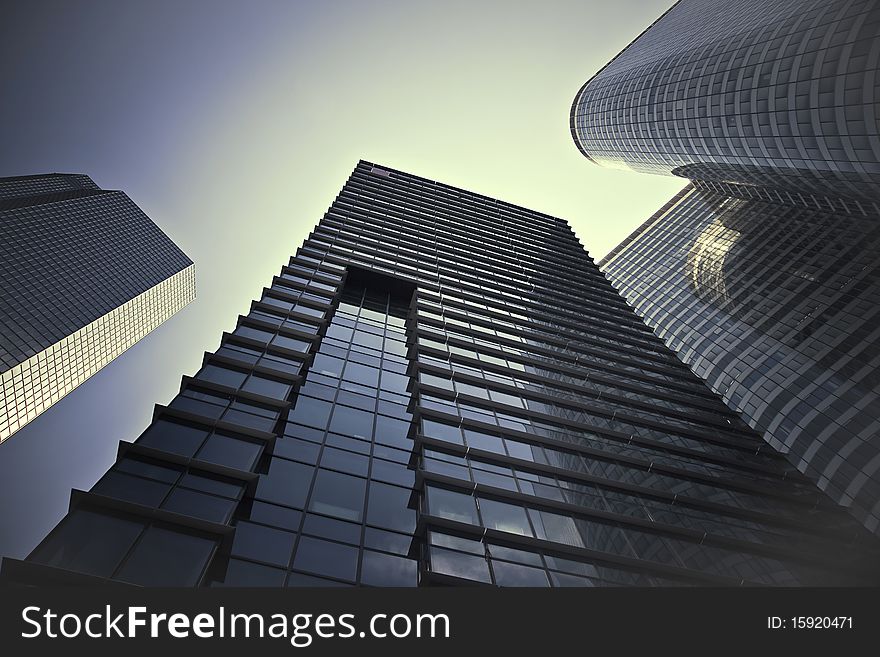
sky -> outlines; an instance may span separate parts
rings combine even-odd
[[[32,1],[0,4],[0,176],[56,172],[86,173],[102,188],[123,190],[196,262],[198,299],[0,446],[0,556],[24,557],[67,512],[71,488],[88,489],[114,461],[120,441],[133,441],[149,423],[155,403],[166,404],[179,389],[181,376],[199,369],[204,352],[213,350],[321,218],[360,158],[567,219],[594,259],[598,260],[686,184],[686,180],[601,168],[584,159],[571,140],[568,120],[571,103],[580,86],[672,4],[672,0],[544,0],[531,2],[476,0],[242,0]]]

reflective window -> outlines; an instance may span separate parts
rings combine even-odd
[[[368,585],[406,587],[416,586],[418,582],[418,570],[416,561],[386,554],[365,550],[363,553],[361,571],[361,582]]]
[[[270,567],[233,558],[229,560],[225,576],[222,582],[216,582],[211,585],[246,587],[283,587],[286,574],[285,570]]]
[[[488,499],[480,498],[479,504],[484,526],[501,531],[520,534],[527,536],[532,536],[526,511],[523,507]]]
[[[298,399],[294,410],[290,413],[288,418],[290,421],[313,427],[326,428],[332,407],[330,403],[325,401],[300,395]]]
[[[270,464],[268,474],[260,477],[255,497],[266,501],[300,508],[304,507],[308,493],[313,473],[312,467],[283,459],[273,458]]]
[[[422,419],[422,433],[426,436],[458,444],[463,444],[461,435],[461,431],[458,427],[430,420]]]
[[[162,506],[166,510],[219,523],[224,523],[228,520],[236,506],[236,501],[182,488],[176,488],[169,496]]]
[[[247,377],[247,373],[213,364],[207,364],[196,374],[196,378],[226,386],[232,388],[239,388]]]
[[[353,521],[361,521],[366,487],[366,480],[361,478],[321,469],[317,474],[309,508],[313,511]]]
[[[109,578],[142,531],[145,525],[141,522],[78,508],[70,512],[67,516],[31,555],[31,559],[37,562],[70,570]]]
[[[370,482],[367,518],[367,523],[373,525],[387,529],[405,532],[413,532],[417,520],[415,510],[408,508],[412,494],[410,490],[377,482]]]
[[[290,384],[260,376],[252,375],[247,381],[242,389],[252,393],[281,400],[285,400],[291,388]]]
[[[207,430],[164,420],[158,420],[136,441],[140,444],[164,451],[189,456],[193,456],[208,434]]]
[[[472,496],[442,488],[431,487],[427,489],[428,509],[432,515],[474,525],[479,525],[475,501]]]
[[[239,522],[236,527],[232,550],[233,555],[240,556],[257,560],[286,568],[289,562],[296,534],[248,522]]]
[[[496,583],[500,586],[515,587],[546,587],[550,586],[546,572],[542,569],[516,564],[497,561],[493,561],[492,566],[495,576]]]
[[[198,584],[210,558],[213,554],[217,544],[215,539],[172,530],[163,526],[155,525],[148,528],[123,565],[117,576],[121,580],[144,586],[194,586]]]
[[[367,439],[372,436],[373,414],[368,412],[344,406],[336,406],[329,426],[330,430],[335,432]]]
[[[262,451],[262,444],[221,434],[212,434],[195,458],[239,470],[250,471]]]
[[[309,537],[303,536],[299,541],[293,565],[295,569],[315,574],[335,577],[352,581],[356,579],[357,571],[358,549],[353,547]]]
[[[432,546],[430,550],[431,570],[436,573],[484,583],[491,583],[491,577],[487,560],[483,557],[463,553]]]
[[[171,487],[169,483],[157,481],[129,475],[111,470],[92,488],[92,492],[117,499],[124,500],[156,508],[166,496]]]

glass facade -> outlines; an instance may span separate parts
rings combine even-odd
[[[769,0],[745,4],[723,0],[680,0],[581,88],[571,109],[571,134],[583,154],[601,165],[679,176],[755,196],[849,213],[876,215],[880,210],[880,142],[877,109],[880,98],[880,47],[880,6],[871,0]]]
[[[606,281],[565,221],[362,160],[314,231],[193,376],[184,377],[180,392],[133,444],[122,443],[116,465],[88,492],[74,491],[70,512],[25,561],[3,560],[3,576],[16,582],[79,581],[190,586],[416,586],[468,584],[511,586],[876,584],[880,551],[876,538],[833,503],[732,412],[649,330]]]
[[[880,362],[880,336],[877,331],[880,192],[880,123],[877,116],[880,82],[880,5],[870,0],[770,0],[746,5],[719,0],[680,0],[584,85],[575,98],[571,114],[572,137],[584,155],[596,163],[688,178],[692,183],[606,257],[600,266],[649,326],[753,428],[836,501],[846,507],[873,532],[880,532],[880,404],[877,373]]]
[[[880,229],[875,218],[810,211],[798,206],[735,198],[690,186],[600,263],[611,281],[684,362],[770,443],[875,532],[880,525],[880,349]]]
[[[0,377],[0,441],[5,440],[191,301],[195,294],[194,264],[123,192],[101,190],[85,175],[51,174],[0,179]]]

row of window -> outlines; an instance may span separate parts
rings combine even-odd
[[[638,530],[613,523],[599,522],[540,509],[430,485],[425,490],[427,512],[435,517],[493,530],[605,553],[655,562],[678,568],[685,568],[726,577],[775,585],[803,583],[804,577],[822,577],[811,573],[809,568],[754,554],[748,554],[747,559],[739,552]]]
[[[712,476],[715,480],[701,482],[683,475],[674,475],[652,466],[656,463],[649,461],[640,467],[627,460],[614,461],[612,453],[605,460],[574,452],[566,452],[548,447],[530,444],[466,427],[462,428],[425,418],[421,422],[422,431],[425,436],[453,444],[571,471],[616,482],[657,490],[667,494],[681,495],[705,502],[711,502],[732,507],[788,517],[803,516],[804,510],[785,504],[772,497],[747,493],[739,489],[744,482],[731,476],[731,471],[692,468],[695,474]],[[453,476],[468,475],[465,471],[444,466],[442,471]],[[493,476],[494,485],[515,490],[516,484],[504,484],[500,478]],[[585,434],[582,441],[572,441],[579,447],[591,446],[589,440],[593,437]],[[520,489],[530,494],[531,486],[524,490],[521,484]]]

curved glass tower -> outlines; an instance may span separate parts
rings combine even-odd
[[[717,0],[680,0],[582,87],[572,104],[571,131],[579,150],[596,164],[689,178],[692,183],[599,263],[608,278],[652,329],[734,410],[799,469],[873,531],[880,531],[880,378],[880,332],[877,328],[880,303],[880,104],[880,2],[869,0],[769,0],[760,3]]]
[[[582,153],[597,164],[701,180],[721,191],[735,190],[769,200],[795,201],[854,212],[877,212],[880,201],[880,140],[877,136],[880,68],[880,4],[871,0],[777,0],[738,2],[723,0],[681,0],[594,76],[577,93],[571,111],[571,134]]]

